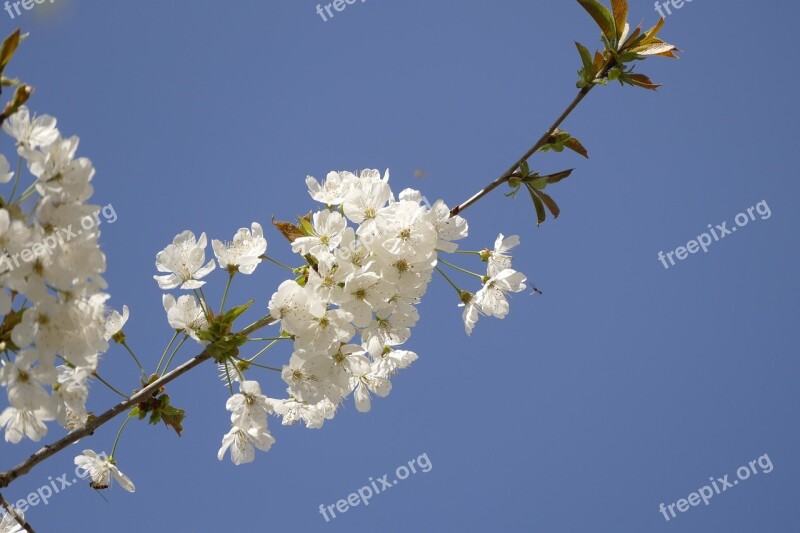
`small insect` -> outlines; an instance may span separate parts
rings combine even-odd
[[[424,178],[427,174],[427,173],[423,168],[418,168],[414,170],[414,177],[418,179],[420,179]]]
[[[542,295],[543,293],[537,287],[533,286],[532,285],[532,290],[531,295],[538,294],[538,295]]]
[[[108,489],[109,485],[105,484],[97,483],[93,481],[89,484],[91,488],[99,491],[100,490]]]

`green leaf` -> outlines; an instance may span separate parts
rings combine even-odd
[[[547,186],[548,182],[548,178],[545,176],[541,176],[527,182],[525,183],[538,190],[542,190]]]
[[[624,82],[634,86],[636,86],[650,90],[656,90],[662,85],[656,84],[647,76],[643,74],[624,74],[620,79]]]
[[[21,34],[19,29],[17,29],[5,39],[0,47],[0,72],[1,74],[12,58],[21,40]]]
[[[167,405],[161,409],[161,418],[166,426],[175,430],[180,438],[182,435],[183,428],[182,424],[185,417],[185,410],[177,408],[171,405]]]
[[[579,140],[573,137],[572,137],[564,141],[564,146],[569,149],[588,159],[588,152]]]
[[[255,300],[251,298],[251,300],[244,304],[240,306],[235,307],[229,310],[221,317],[220,321],[225,324],[232,325],[237,318],[251,307]]]
[[[611,0],[612,11],[618,38],[620,37],[627,21],[628,13],[628,5],[627,0]]]
[[[291,243],[298,238],[306,236],[305,235],[301,228],[294,224],[288,222],[276,221],[273,216],[272,222],[276,229]]]
[[[552,214],[554,218],[558,218],[560,213],[560,209],[554,200],[547,194],[540,190],[536,192],[545,205]]]
[[[526,188],[527,188],[533,202],[537,215],[537,226],[541,225],[546,219],[546,214],[544,206],[541,200],[536,193],[535,189],[533,189],[530,185],[526,184]]]
[[[594,71],[592,57],[591,53],[585,46],[580,43],[576,41],[575,44],[579,52],[584,67],[583,72],[589,76],[594,77],[595,72]]]
[[[548,183],[552,184],[557,183],[562,180],[570,176],[574,169],[567,169],[567,170],[545,176],[544,177],[548,179]]]
[[[526,160],[527,161],[522,161],[520,165],[519,166],[520,172],[522,176],[526,176],[530,174],[530,170],[528,161]]]
[[[598,25],[606,39],[611,42],[615,41],[617,36],[614,18],[609,10],[602,4],[596,0],[578,0],[579,4],[589,13]]]
[[[309,220],[303,217],[298,217],[298,220],[303,231],[305,236],[309,236],[314,235],[314,230],[313,226]]]

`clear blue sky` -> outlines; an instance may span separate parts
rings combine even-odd
[[[652,59],[639,68],[665,85],[657,94],[616,85],[594,91],[565,126],[589,147],[591,161],[567,154],[536,157],[534,167],[544,173],[576,166],[575,174],[551,190],[564,213],[537,229],[527,198],[511,201],[498,192],[465,213],[473,231],[467,249],[490,245],[499,231],[523,238],[515,263],[545,292],[543,296],[516,295],[506,321],[483,320],[467,339],[451,289],[437,281],[421,307],[422,319],[409,345],[421,358],[365,416],[348,404],[333,422],[316,431],[270,423],[278,443],[249,466],[236,467],[215,457],[228,420],[224,405],[227,393],[210,364],[169,387],[175,403],[188,411],[183,439],[163,427],[133,426],[118,450],[119,466],[137,483],[136,495],[107,490],[105,502],[84,485],[73,487],[28,514],[40,532],[87,531],[204,533],[218,531],[433,531],[796,532],[800,437],[797,428],[798,251],[797,104],[793,50],[800,7],[787,0],[754,3],[695,0],[670,16],[663,35],[685,51],[679,61]],[[576,2],[367,0],[323,23],[312,0],[190,2],[55,0],[51,17],[41,5],[13,20],[0,10],[4,34],[18,24],[31,34],[9,71],[38,87],[30,108],[57,116],[62,133],[81,135],[81,154],[95,161],[96,202],[115,206],[119,221],[102,229],[114,306],[132,308],[127,337],[140,356],[154,365],[171,334],[154,280],[154,254],[185,228],[229,240],[237,228],[303,213],[312,207],[303,179],[333,169],[390,168],[395,189],[419,186],[427,196],[457,203],[495,177],[526,149],[572,98],[579,60],[572,41],[598,46],[597,29]],[[657,506],[673,502],[766,453],[775,467],[666,522]],[[425,452],[433,466],[327,523],[317,511]],[[656,254],[670,251],[764,199],[772,212],[666,271]],[[118,425],[114,423],[44,464],[4,493],[15,500],[72,468],[72,457],[83,448],[109,449]],[[235,287],[230,302],[256,298],[260,313],[283,275],[263,266],[252,279]],[[135,372],[124,352],[115,348],[105,356],[101,370],[122,387],[133,388]],[[2,469],[22,460],[35,446],[2,444]],[[652,2],[632,2],[632,20],[656,21]],[[114,400],[96,384],[90,406],[98,413]],[[270,253],[290,261],[288,248],[270,228]],[[282,385],[272,376],[258,376],[268,393],[282,395]],[[219,298],[225,279],[218,270],[207,291]],[[269,359],[281,362],[289,355],[278,350]]]

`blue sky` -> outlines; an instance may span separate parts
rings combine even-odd
[[[38,531],[205,532],[236,529],[252,531],[444,531],[794,532],[800,441],[796,423],[798,365],[791,335],[798,315],[796,173],[797,73],[791,68],[798,4],[785,0],[757,3],[693,1],[670,15],[663,36],[685,51],[679,61],[652,59],[637,68],[666,85],[657,93],[615,85],[594,91],[564,126],[589,148],[590,161],[566,153],[536,156],[532,166],[543,173],[576,167],[574,175],[551,189],[563,215],[537,228],[530,204],[522,195],[512,202],[498,191],[466,212],[472,230],[467,250],[490,246],[498,232],[522,236],[515,263],[545,294],[516,296],[505,321],[483,320],[467,339],[451,289],[440,281],[431,286],[409,347],[420,354],[419,362],[395,380],[394,391],[363,416],[350,403],[320,431],[271,424],[278,443],[249,466],[236,467],[215,457],[228,420],[224,405],[227,393],[209,364],[168,387],[175,403],[189,411],[181,440],[164,427],[130,427],[117,453],[121,468],[136,482],[138,492],[106,491],[107,503],[83,484],[72,487],[27,514]],[[390,168],[395,191],[410,186],[455,205],[493,179],[527,149],[573,97],[579,59],[572,41],[598,46],[597,29],[576,2],[370,0],[353,4],[324,23],[311,0],[189,2],[54,0],[12,19],[0,10],[3,33],[18,25],[31,33],[9,70],[38,88],[30,108],[57,116],[62,133],[81,135],[80,153],[95,162],[95,202],[113,205],[119,220],[102,228],[113,305],[132,308],[126,333],[137,353],[153,367],[171,334],[153,276],[155,254],[184,228],[225,240],[254,220],[287,219],[313,208],[302,180],[336,169]],[[72,469],[72,457],[83,448],[109,449],[118,426],[114,423],[42,465],[3,493],[14,501]],[[327,523],[318,511],[425,453],[433,466]],[[667,522],[657,508],[677,501],[766,453],[774,466]],[[690,240],[764,200],[772,212],[666,270],[657,258]],[[234,286],[230,303],[254,298],[261,313],[283,273],[263,265],[254,277]],[[135,369],[121,350],[111,349],[100,369],[123,388],[135,386]],[[20,461],[37,446],[2,444],[2,469]],[[650,2],[631,2],[631,20],[652,24],[657,16]],[[291,261],[287,245],[270,229],[270,255]],[[115,399],[95,385],[90,406],[99,413]],[[226,281],[219,270],[206,291],[216,302]],[[283,394],[279,380],[259,374],[267,393]],[[289,355],[275,349],[269,359],[279,364]]]

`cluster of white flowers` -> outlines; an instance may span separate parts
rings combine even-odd
[[[290,246],[306,266],[293,269],[296,277],[282,282],[267,304],[272,318],[280,323],[281,336],[293,342],[292,354],[280,374],[287,386],[288,399],[275,399],[262,395],[259,384],[243,377],[253,359],[219,363],[226,382],[239,381],[240,392],[227,401],[232,427],[223,439],[220,460],[229,448],[235,465],[253,461],[255,448],[266,451],[275,442],[267,427],[268,414],[280,416],[285,426],[302,420],[308,428],[318,428],[334,416],[339,404],[353,392],[358,412],[370,411],[372,396],[386,397],[392,388],[391,378],[418,358],[416,353],[402,349],[419,317],[416,307],[431,281],[440,253],[457,251],[455,242],[467,236],[468,224],[461,216],[451,216],[449,208],[440,200],[430,206],[419,191],[407,189],[394,196],[386,176],[373,169],[356,174],[332,171],[322,183],[307,177],[310,196],[325,206],[300,224]],[[187,230],[157,255],[157,269],[166,275],[154,276],[162,289],[195,289],[195,295],[163,296],[170,326],[199,340],[198,334],[209,326],[207,303],[196,293],[216,264],[205,261],[206,234],[197,237]],[[485,250],[489,268],[482,287],[475,295],[459,290],[467,332],[471,332],[479,313],[503,318],[508,312],[507,293],[524,290],[525,276],[511,269],[507,251],[519,242],[516,236],[505,240],[501,234],[494,251]],[[250,274],[264,258],[267,245],[260,225],[254,223],[250,229],[241,229],[229,246],[214,240],[213,249],[221,269]]]
[[[0,414],[0,427],[5,428],[5,441],[18,443],[24,436],[38,442],[47,432],[46,422],[56,420],[65,427],[70,428],[83,424],[87,417],[88,380],[97,367],[99,356],[108,349],[108,341],[122,326],[128,314],[111,313],[106,307],[105,257],[98,244],[98,207],[87,203],[93,192],[91,183],[94,173],[91,160],[76,156],[78,137],[63,138],[56,127],[56,120],[48,115],[34,117],[23,107],[3,123],[3,128],[15,141],[20,163],[15,173],[5,156],[0,155],[0,183],[9,184],[10,196],[3,194],[0,209],[0,315],[4,315],[0,335],[0,386],[5,387],[9,405]],[[31,173],[34,182],[14,198],[24,166]]]

